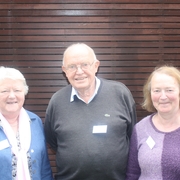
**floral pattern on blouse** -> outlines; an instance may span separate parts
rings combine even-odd
[[[17,172],[17,159],[14,153],[12,153],[12,180],[16,180]],[[32,170],[31,161],[31,157],[29,152],[27,152],[28,165],[30,174],[30,179],[32,180]],[[19,132],[18,132],[16,136],[18,149],[19,151],[21,148],[20,139]]]

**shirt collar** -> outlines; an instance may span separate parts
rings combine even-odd
[[[93,95],[88,102],[88,103],[92,101],[92,100],[95,96],[97,93],[100,86],[100,80],[96,77],[95,76],[96,86],[95,91]],[[70,98],[70,102],[73,102],[74,100],[74,96],[76,95],[80,100],[85,101],[83,99],[79,97],[78,93],[73,86],[72,89]]]

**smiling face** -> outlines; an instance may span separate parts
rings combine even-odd
[[[82,45],[76,45],[78,46],[71,47],[66,53],[64,57],[64,63],[62,67],[62,68],[65,73],[68,80],[73,87],[78,91],[83,91],[87,90],[91,88],[91,86],[95,84],[95,75],[98,69],[99,65],[99,61],[95,59],[95,58],[92,52],[86,47]],[[68,68],[74,66],[74,65],[78,67],[76,71],[71,72]],[[82,68],[83,63],[84,64],[88,64],[88,68],[86,69]]]
[[[180,92],[179,85],[176,79],[171,76],[164,74],[160,73],[156,73],[152,78],[151,83],[151,98],[154,106],[158,112],[159,113],[169,113],[173,114],[173,113],[178,111],[179,110]]]
[[[15,80],[7,78],[0,81],[0,111],[5,117],[8,116],[18,115],[24,103],[25,98],[25,94],[23,82],[20,80]]]

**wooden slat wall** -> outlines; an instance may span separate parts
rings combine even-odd
[[[83,42],[88,44],[94,49],[98,59],[102,62],[98,74],[99,77],[120,81],[126,84],[132,92],[137,105],[138,120],[147,115],[146,111],[142,110],[140,105],[142,101],[142,86],[149,74],[156,66],[164,64],[171,64],[180,68],[180,53],[179,49],[180,45],[180,0],[87,0],[25,0],[0,0],[0,65],[18,68],[25,76],[30,87],[30,91],[26,99],[25,107],[30,110],[38,114],[44,122],[45,111],[50,98],[55,91],[67,85],[67,81],[61,70],[61,65],[62,55],[66,47],[75,42]],[[53,171],[56,171],[55,167],[54,156],[49,149],[49,154]]]

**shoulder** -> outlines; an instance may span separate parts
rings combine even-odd
[[[128,88],[125,86],[126,85],[121,82],[112,80],[111,80],[100,78],[99,78],[101,82],[105,85],[119,86],[121,87]]]
[[[40,119],[40,117],[36,114],[28,110],[26,110],[26,111],[28,115],[31,120]]]
[[[69,95],[70,96],[72,88],[72,86],[70,84],[60,89],[52,95],[51,100],[53,100],[59,98],[63,98],[65,95],[67,99],[67,95]]]
[[[98,91],[102,96],[107,98],[112,101],[116,102],[122,106],[123,104],[126,109],[127,105],[129,107],[134,107],[135,103],[134,99],[130,90],[122,83],[117,81],[109,80],[104,79],[100,78],[101,83]]]
[[[42,126],[42,121],[40,117],[36,114],[28,110],[26,110],[27,113],[31,121],[31,124],[39,125]]]
[[[127,94],[127,95],[131,94],[131,93],[127,86],[121,82],[112,80],[102,79],[104,78],[99,78],[101,82],[103,89],[107,89],[111,91],[112,92],[119,92],[123,94]]]
[[[139,132],[146,131],[146,129],[150,129],[148,128],[152,126],[151,121],[153,114],[152,114],[150,115],[149,115],[145,117],[137,123],[136,124],[134,127],[136,130],[137,131],[141,131]]]
[[[46,111],[46,114],[49,110],[56,109],[62,107],[64,107],[64,104],[68,103],[69,101],[70,103],[70,99],[72,88],[72,87],[70,84],[60,89],[52,95],[52,96],[49,101]]]

